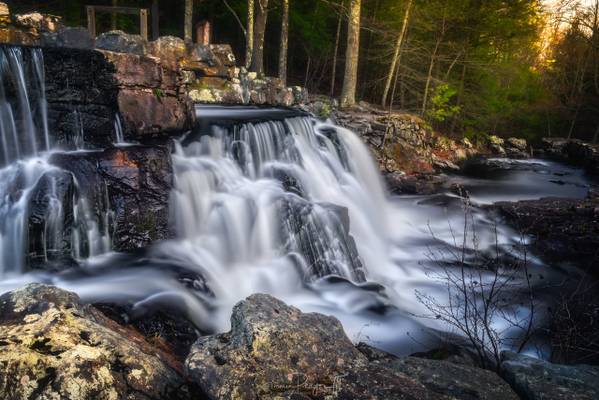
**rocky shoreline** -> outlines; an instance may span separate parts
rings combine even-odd
[[[182,360],[174,355],[169,343],[161,337],[145,337],[131,325],[120,325],[91,305],[84,305],[75,294],[51,286],[31,284],[0,296],[0,362],[3,367],[0,373],[0,391],[6,399],[46,398],[109,399],[119,398],[136,399],[362,399],[498,399],[595,399],[599,392],[595,382],[599,377],[599,368],[587,366],[562,366],[507,352],[503,354],[499,373],[480,369],[462,358],[458,361],[411,357],[398,358],[363,344],[352,344],[335,318],[314,313],[305,314],[268,295],[253,295],[234,306],[230,332],[199,337]]]

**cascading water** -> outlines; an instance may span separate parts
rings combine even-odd
[[[433,295],[445,296],[443,285],[430,279],[427,271],[436,267],[426,254],[442,247],[459,248],[454,242],[464,218],[459,197],[450,193],[437,196],[389,199],[368,149],[355,134],[342,128],[283,110],[229,109],[214,123],[201,123],[199,135],[191,134],[176,142],[172,159],[175,180],[170,207],[176,238],[150,246],[141,257],[110,254],[114,220],[106,187],[94,187],[87,199],[74,174],[52,165],[52,154],[37,154],[52,147],[47,127],[41,51],[0,46],[0,139],[2,144],[0,186],[0,291],[9,290],[32,280],[48,282],[76,291],[84,300],[133,303],[132,314],[159,305],[182,310],[199,328],[222,331],[228,328],[231,309],[236,302],[255,292],[269,293],[306,311],[317,311],[337,316],[353,340],[365,340],[390,351],[408,353],[421,349],[426,338],[421,334],[423,325],[412,317],[424,311],[413,290],[419,289]],[[509,249],[520,236],[494,222],[485,211],[474,208],[472,219],[477,226],[477,246],[482,252],[499,245]],[[22,274],[26,266],[56,262],[65,264],[65,256],[80,267],[63,275],[40,271]],[[78,129],[71,141],[79,150],[85,147],[83,127],[77,110],[73,112]],[[118,114],[114,123],[115,145],[125,145]],[[198,117],[223,111],[206,106]],[[437,329],[447,328],[433,321],[428,325]]]
[[[43,57],[40,49],[8,46],[0,46],[0,141],[3,150],[0,155],[0,166],[5,165],[26,156],[37,155],[40,150],[48,151],[51,146],[47,122],[47,111],[43,65]],[[35,121],[41,121],[40,126],[36,125]],[[25,58],[23,53],[27,53]]]
[[[110,211],[100,214],[106,221],[97,222],[96,210],[90,210],[87,199],[80,195],[76,180],[71,174],[49,163],[52,142],[48,128],[43,55],[40,49],[1,45],[0,53],[0,168],[0,196],[0,277],[23,273],[25,266],[34,267],[38,264],[53,261],[64,262],[63,255],[68,254],[78,260],[110,251],[109,221]],[[77,149],[84,148],[82,126],[78,112],[74,110],[78,133],[72,140]]]
[[[115,136],[115,145],[125,144],[123,128],[119,114],[115,114],[114,122]]]

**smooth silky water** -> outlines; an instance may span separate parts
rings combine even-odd
[[[391,197],[386,191],[380,175],[368,149],[354,133],[332,124],[281,110],[198,108],[199,128],[176,141],[173,152],[174,184],[170,202],[171,220],[177,234],[174,240],[160,242],[135,255],[112,253],[109,226],[110,211],[92,210],[88,201],[75,193],[72,203],[75,231],[71,242],[72,255],[79,265],[60,273],[24,271],[29,198],[43,177],[52,177],[58,168],[47,164],[47,154],[38,151],[51,146],[42,100],[36,113],[31,111],[32,97],[17,90],[19,102],[12,104],[0,96],[2,145],[9,143],[24,150],[4,152],[5,167],[0,171],[0,291],[8,291],[31,281],[45,282],[73,290],[88,302],[116,302],[130,305],[133,318],[160,308],[184,315],[204,332],[227,331],[232,305],[255,292],[268,293],[303,310],[335,315],[341,320],[349,337],[402,355],[432,346],[448,328],[439,321],[417,318],[428,311],[416,300],[416,289],[442,299],[447,295],[443,283],[431,277],[441,261],[429,257],[436,250],[458,248],[455,238],[462,235],[464,215],[463,199],[449,191],[438,195]],[[477,250],[492,253],[497,245],[507,253],[518,255],[517,246],[523,238],[476,205],[559,194],[564,186],[577,188],[566,193],[573,197],[585,196],[589,184],[580,171],[545,161],[496,160],[509,175],[510,179],[451,177],[470,192],[473,202],[469,230],[475,225]],[[53,244],[59,243],[67,208],[49,188],[44,241],[50,258]],[[17,68],[20,55],[4,50],[2,64],[3,81],[25,79],[24,70],[34,71],[29,78],[43,80],[38,68]],[[531,268],[547,282],[552,270],[531,256]],[[115,145],[125,144],[118,115],[115,119]],[[44,91],[41,81],[32,86]],[[41,53],[30,59],[40,63]],[[27,140],[23,146],[15,137]]]

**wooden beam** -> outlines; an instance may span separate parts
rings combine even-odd
[[[115,6],[117,7],[109,6],[87,6],[89,7],[93,7],[97,13],[98,12],[116,13],[125,14],[138,15],[140,11],[140,8],[133,7],[129,7]]]
[[[96,38],[96,33],[95,14],[95,10],[93,6],[86,6],[87,16],[88,30],[92,38]]]
[[[95,17],[96,12],[104,12],[113,14],[125,14],[138,15],[140,19],[140,35],[146,40],[148,40],[148,10],[145,8],[125,7],[115,6],[86,6],[88,25],[88,30],[93,38],[96,36],[96,24]],[[158,30],[156,25],[156,32]],[[156,7],[157,9],[157,2]]]
[[[140,9],[139,11],[140,23],[140,35],[146,40],[148,40],[148,14],[147,9]]]

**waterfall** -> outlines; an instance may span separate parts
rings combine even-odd
[[[219,303],[229,305],[254,292],[265,292],[287,298],[305,284],[311,285],[324,277],[334,276],[359,285],[372,278],[370,266],[383,269],[389,265],[389,252],[384,214],[388,206],[382,182],[368,151],[351,132],[328,124],[322,124],[309,117],[294,117],[277,120],[229,125],[214,125],[197,140],[188,138],[177,143],[173,157],[175,184],[171,201],[172,216],[179,238],[159,246],[158,253],[190,268],[206,279],[206,283]],[[224,312],[221,316],[225,327],[228,315]]]
[[[41,151],[48,151],[51,146],[47,122],[47,107],[45,93],[43,58],[41,50],[36,48],[27,48],[12,46],[0,46],[0,141],[3,150],[0,154],[0,166],[5,165],[26,156],[35,156]]]
[[[41,49],[1,45],[0,53],[0,276],[19,274],[27,267],[35,268],[40,264],[51,262],[64,263],[65,256],[80,260],[110,251],[111,245],[110,228],[113,216],[109,208],[99,212],[91,207],[88,200],[82,193],[74,176],[70,173],[50,164],[49,160],[52,142],[49,130],[43,57]],[[83,126],[78,110],[73,110],[76,133],[70,140],[76,149],[85,149]],[[103,203],[108,204],[107,192]]]
[[[121,119],[119,113],[115,114],[114,124],[115,132],[115,144],[119,145],[120,144],[125,144],[124,135]]]

